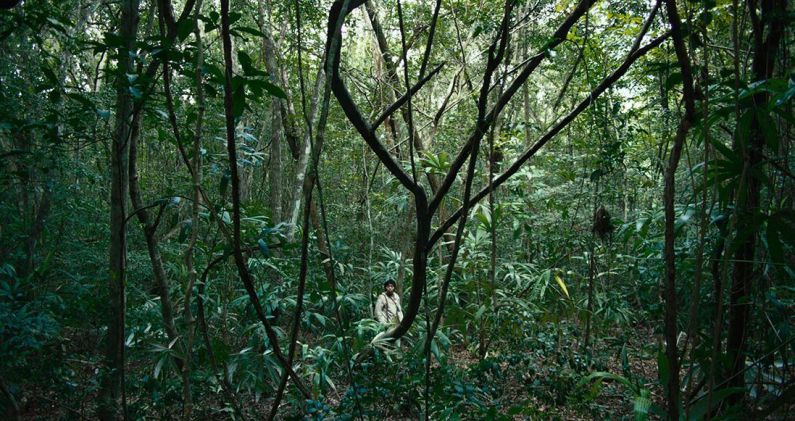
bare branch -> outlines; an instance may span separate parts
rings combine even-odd
[[[401,184],[416,195],[425,194],[421,186],[417,183],[403,170],[401,166],[391,155],[377,137],[371,125],[367,123],[351,97],[349,92],[340,76],[339,71],[341,44],[341,24],[345,17],[354,9],[362,5],[365,0],[355,0],[347,1],[337,0],[332,6],[329,16],[329,24],[326,47],[328,59],[326,64],[328,76],[331,82],[331,88],[347,117],[368,145],[384,165],[398,180]]]
[[[388,107],[376,118],[372,124],[372,130],[376,130],[388,117],[406,103],[410,95],[412,95],[417,92],[431,79],[441,70],[445,63],[442,63],[431,71],[429,74],[412,87],[410,91],[399,98],[392,104]]]
[[[660,44],[671,35],[667,32],[640,49],[630,54],[620,66],[600,83],[578,106],[556,124],[533,145],[527,150],[504,172],[494,179],[493,185],[484,188],[472,198],[474,204],[486,196],[492,189],[496,189],[519,170],[524,163],[533,156],[547,143],[553,138],[613,84],[622,77],[635,61]],[[462,209],[460,208],[447,219],[431,236],[428,247],[432,247],[462,214]]]
[[[564,41],[569,31],[573,26],[590,8],[596,0],[582,0],[555,32],[543,51],[529,60],[525,67],[506,89],[493,108],[478,124],[467,142],[453,162],[441,185],[429,204],[431,213],[435,211],[455,180],[470,150],[477,139],[481,139],[486,133],[488,128],[493,122],[495,118],[502,110],[521,86],[542,62],[548,51],[555,47]],[[489,89],[484,77],[484,88]]]

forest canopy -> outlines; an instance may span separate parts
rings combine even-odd
[[[213,0],[21,0],[0,2],[0,412],[4,419],[62,418],[305,419],[786,419],[795,415],[795,215],[793,7],[787,0],[492,0]]]

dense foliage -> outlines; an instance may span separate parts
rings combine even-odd
[[[0,412],[4,418],[325,418],[528,419],[791,417],[795,408],[795,169],[792,5],[785,0],[697,1],[382,1],[158,0],[25,0],[0,9]],[[406,317],[395,327],[374,321],[373,305],[387,279],[395,279]]]

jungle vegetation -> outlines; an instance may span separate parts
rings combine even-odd
[[[670,419],[785,419],[795,416],[795,199],[793,7],[787,0],[212,0],[3,0],[0,14],[0,411],[3,419]],[[395,279],[405,315],[399,324],[384,326],[373,319],[373,306],[385,280]]]

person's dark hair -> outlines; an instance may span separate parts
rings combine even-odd
[[[390,284],[394,287],[396,287],[396,284],[394,280],[392,279],[388,279],[383,283],[383,287],[386,288],[386,286]]]

